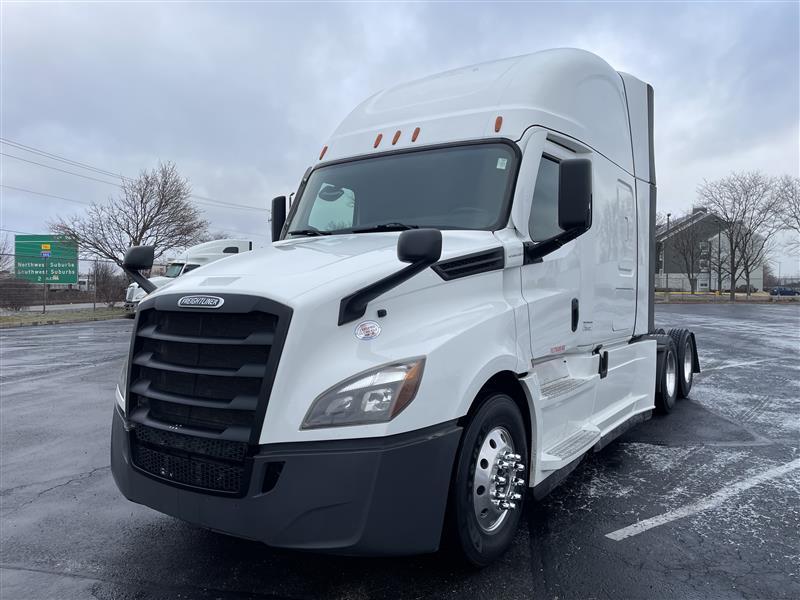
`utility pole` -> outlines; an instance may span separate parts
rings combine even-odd
[[[45,255],[44,260],[44,266],[45,264],[43,283],[43,307],[42,314],[46,314],[47,294],[47,289],[48,283],[47,285],[48,273],[48,259]]]
[[[97,259],[93,262],[94,280],[93,305],[93,311],[96,311],[97,293]]]
[[[722,290],[722,283],[721,260],[721,222],[718,218],[718,231],[717,248],[718,260],[717,265],[718,277],[718,281],[717,294],[721,296]]]
[[[665,286],[667,295],[669,293],[669,267],[667,257],[667,242],[669,237],[670,225],[670,221],[671,213],[667,213],[667,228],[663,244],[663,252],[664,256],[663,260],[666,277],[666,282]]]

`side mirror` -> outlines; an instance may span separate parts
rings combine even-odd
[[[441,255],[442,247],[442,235],[440,230],[436,229],[414,229],[408,230],[402,232],[399,238],[397,248],[397,255],[399,260],[403,262],[415,264],[419,263],[432,264],[438,261]]]
[[[151,269],[154,261],[154,246],[135,246],[128,249],[123,260],[122,267],[126,270],[131,270],[138,271]]]
[[[590,159],[581,158],[561,161],[559,168],[558,224],[563,231],[577,230],[588,230],[591,224],[592,184],[592,171]]]
[[[341,300],[338,323],[340,325],[357,320],[365,314],[367,304],[379,296],[401,284],[439,260],[442,249],[442,238],[441,231],[436,229],[414,229],[403,231],[400,235],[397,247],[397,255],[399,260],[410,264],[402,269],[356,291]]]
[[[124,271],[144,290],[149,293],[157,288],[154,284],[140,274],[140,271],[152,269],[154,260],[154,246],[135,246],[128,249],[121,264]]]
[[[271,233],[273,242],[280,239],[281,233],[286,220],[286,196],[279,196],[274,198],[273,197],[271,209]]]

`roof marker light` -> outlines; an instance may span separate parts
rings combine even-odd
[[[499,132],[502,126],[503,118],[502,116],[497,116],[495,121],[495,125],[494,128],[495,132]]]
[[[324,156],[328,149],[328,147],[326,144],[322,149],[319,156],[319,160],[322,160]]]
[[[401,134],[401,130],[397,130],[394,135],[392,141],[392,145],[395,145],[399,139]]]
[[[376,138],[373,147],[376,148],[378,147],[382,139],[382,133],[379,133]]]
[[[413,132],[411,139],[412,142],[415,142],[417,139],[420,132],[420,128],[418,127],[416,127]]]

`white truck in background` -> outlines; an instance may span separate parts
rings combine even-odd
[[[163,275],[147,278],[155,287],[160,287],[189,272],[199,267],[229,256],[253,250],[253,244],[252,240],[230,239],[219,239],[199,244],[189,248],[173,259],[168,262]],[[127,317],[134,318],[137,305],[148,293],[134,281],[127,287],[124,305]]]
[[[472,66],[398,86],[372,96],[353,110],[322,148],[318,160],[304,175],[287,218],[283,196],[273,201],[273,244],[184,275],[167,288],[153,290],[138,306],[129,355],[115,392],[110,465],[117,485],[126,498],[204,527],[279,547],[349,554],[388,555],[434,552],[446,536],[473,565],[485,565],[499,557],[514,540],[525,498],[545,494],[585,457],[656,411],[666,413],[689,392],[699,366],[694,335],[686,329],[656,330],[654,323],[654,230],[656,207],[652,87],[586,51],[559,49]],[[152,266],[153,248],[136,246],[126,254],[125,271],[146,286],[140,272]]]

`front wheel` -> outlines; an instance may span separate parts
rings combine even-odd
[[[484,567],[504,553],[512,543],[521,517],[527,478],[528,450],[526,433],[521,413],[515,402],[507,394],[493,393],[487,397],[470,421],[464,433],[458,455],[451,490],[451,518],[452,534],[466,560],[474,566]]]

